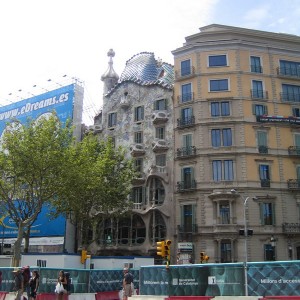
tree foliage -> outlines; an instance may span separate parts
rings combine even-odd
[[[37,121],[30,120],[23,126],[16,121],[8,124],[2,138],[0,156],[0,189],[1,209],[3,214],[10,217],[14,222],[18,228],[18,234],[14,249],[14,264],[18,265],[20,259],[21,243],[24,235],[24,231],[28,231],[35,220],[41,211],[43,204],[50,201],[56,196],[57,192],[62,185],[60,179],[63,170],[66,153],[73,140],[72,135],[72,129],[68,126],[62,127],[59,123],[57,118],[54,113],[49,119],[42,118]]]
[[[124,213],[131,206],[127,199],[131,189],[131,182],[135,175],[134,167],[131,160],[126,159],[125,150],[121,148],[115,148],[113,144],[109,141],[99,141],[94,135],[87,135],[81,142],[75,144],[69,148],[66,164],[68,165],[63,176],[64,188],[60,190],[60,193],[54,203],[58,213],[65,213],[71,216],[78,223],[83,224],[83,243],[87,243],[87,234],[86,230],[103,215],[116,215]]]
[[[101,214],[116,214],[123,213],[130,206],[127,197],[131,188],[131,182],[135,174],[131,160],[126,159],[124,150],[120,148],[115,149],[111,142],[100,142],[95,136],[87,135],[79,142],[75,142],[72,134],[73,128],[66,123],[64,127],[59,122],[55,114],[48,119],[30,120],[23,126],[16,121],[7,126],[2,138],[0,152],[0,205],[2,214],[12,219],[18,228],[18,233],[14,248],[14,265],[18,266],[21,255],[21,243],[24,236],[29,240],[30,229],[41,211],[43,205],[50,205],[55,211],[54,215],[64,214],[66,216],[71,216],[77,222],[91,224]]]

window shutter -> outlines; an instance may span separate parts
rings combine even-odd
[[[182,204],[180,207],[180,212],[181,218],[180,225],[183,226],[184,226],[184,207]]]
[[[179,181],[183,181],[184,179],[184,168],[182,168],[181,171],[181,180]]]
[[[194,205],[192,205],[192,225],[195,224],[196,224],[195,216],[195,212],[196,206]]]
[[[182,138],[182,145],[184,148],[187,147],[187,135],[183,135]]]
[[[252,111],[253,115],[256,115],[256,105],[254,104],[252,104]]]
[[[192,145],[192,135],[190,134],[188,135],[187,136],[187,147],[191,147]]]
[[[272,203],[272,225],[276,225],[275,210],[275,203]]]
[[[268,106],[264,105],[263,107],[264,111],[264,115],[267,115],[268,113]]]
[[[195,177],[194,172],[194,168],[193,167],[189,168],[191,169],[191,181],[192,181],[195,179],[194,175]]]
[[[300,134],[295,134],[295,146],[300,147]]]
[[[258,146],[267,146],[267,133],[263,131],[259,131],[257,132]]]
[[[297,166],[296,168],[297,176],[298,181],[300,178],[300,166]]]
[[[260,210],[260,221],[261,225],[264,225],[265,221],[264,223],[264,207],[263,203],[261,203],[259,204]]]

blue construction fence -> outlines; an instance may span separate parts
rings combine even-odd
[[[245,269],[245,264],[241,263],[215,264],[202,264],[172,265],[167,268],[164,266],[143,266],[139,270],[135,269],[130,270],[134,277],[134,285],[141,295],[196,296],[245,296],[245,287],[249,296],[276,296],[280,295],[291,296],[300,296],[300,261],[276,261],[274,262],[249,262]],[[122,287],[123,269],[111,269],[107,270],[99,269],[84,270],[80,269],[64,269],[64,271],[70,272],[71,284],[71,293],[93,293],[111,291],[119,291]],[[40,276],[40,284],[39,293],[53,293],[54,291],[60,269],[48,268],[39,268],[31,267],[31,270],[38,269]],[[0,290],[8,292],[13,291],[14,281],[12,268],[0,268]]]
[[[69,269],[64,269],[64,271],[70,273],[71,283],[71,293],[92,293],[122,290],[123,269],[97,270]],[[62,269],[48,268],[30,267],[30,271],[37,270],[40,276],[39,293],[54,293],[54,292],[58,277],[58,273]],[[12,292],[14,288],[14,283],[13,268],[0,268],[0,291]],[[139,283],[139,271],[134,269],[130,270],[133,275],[135,288],[138,289]]]
[[[274,262],[252,262],[247,264],[241,263],[215,264],[203,264],[175,265],[168,268],[161,266],[149,266],[141,267],[139,280],[140,284],[140,294],[143,295],[196,296],[246,296],[246,288],[249,296],[273,296],[277,295],[292,296],[300,295],[300,261],[287,261],[281,262],[278,261]]]

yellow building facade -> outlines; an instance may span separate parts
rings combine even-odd
[[[300,36],[267,32],[228,26],[214,24],[200,28],[200,32],[187,37],[183,46],[173,51],[175,76],[174,93],[174,178],[175,188],[174,193],[176,234],[174,238],[177,254],[177,263],[200,262],[200,253],[209,256],[209,262],[259,261],[300,259],[300,112]]]

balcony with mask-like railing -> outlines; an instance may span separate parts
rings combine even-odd
[[[158,110],[153,112],[151,117],[153,124],[159,124],[166,123],[168,120],[169,119],[167,111],[162,110]]]
[[[192,192],[196,190],[197,186],[197,182],[194,180],[187,180],[185,181],[178,181],[177,184],[177,192],[181,193],[186,192]]]
[[[152,143],[152,150],[155,152],[162,152],[168,150],[169,148],[167,141],[163,139],[154,139],[154,141]]]
[[[130,152],[133,157],[140,156],[141,156],[145,154],[145,146],[143,144],[135,143],[137,144],[133,144],[130,148]]]
[[[146,174],[143,172],[137,172],[135,177],[133,178],[132,183],[132,184],[136,185],[143,184],[145,182],[146,178]]]
[[[176,152],[175,154],[177,159],[180,159],[189,158],[197,155],[197,148],[194,146],[191,146],[187,147],[177,148]]]
[[[300,156],[300,146],[292,146],[288,147],[288,152],[290,156]]]

